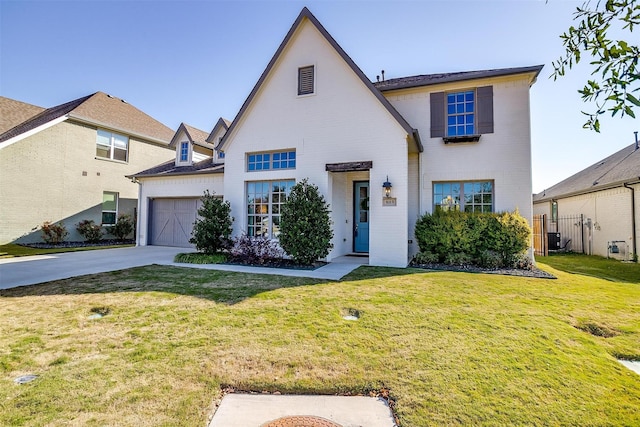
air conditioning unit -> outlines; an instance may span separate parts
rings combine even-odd
[[[557,232],[549,232],[548,234],[547,232],[548,241],[547,239],[548,245],[548,249],[551,250],[557,250],[561,249],[561,233]]]

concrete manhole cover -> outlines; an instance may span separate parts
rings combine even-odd
[[[280,418],[262,425],[261,427],[343,427],[338,424],[323,418],[312,416],[289,416]]]

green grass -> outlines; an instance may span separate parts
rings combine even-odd
[[[591,426],[640,425],[640,377],[614,360],[618,356],[640,360],[640,285],[562,272],[540,264],[559,278],[551,280],[478,274],[362,267],[339,282],[159,266],[150,266],[0,291],[0,425],[58,426],[69,425],[204,426],[224,388],[287,393],[346,394],[389,388],[401,426],[464,425],[587,425]],[[27,385],[15,385],[12,379],[31,372],[40,377]],[[350,309],[359,311],[360,321],[345,321],[340,317]],[[94,312],[107,313],[102,319],[88,319]]]
[[[56,253],[80,251],[104,249],[126,247],[130,247],[135,245],[124,245],[102,246],[71,247],[47,249],[29,247],[16,244],[7,244],[3,245],[0,245],[0,258],[6,258],[36,255],[42,255]]]
[[[587,275],[617,282],[640,283],[640,263],[632,263],[609,259],[602,257],[568,253],[570,254],[556,254],[545,257],[538,257],[537,261],[541,262],[560,270],[571,273]]]
[[[193,253],[178,253],[174,258],[174,262],[179,263],[202,264],[213,264],[224,263],[227,259],[226,255],[221,253],[212,254],[208,254],[197,252]]]

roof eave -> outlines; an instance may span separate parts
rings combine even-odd
[[[68,118],[81,123],[88,124],[115,131],[125,133],[130,136],[147,141],[155,143],[162,146],[169,147],[169,141],[165,140],[152,136],[133,131],[115,126],[111,124],[92,119],[82,116],[75,114],[70,113],[66,115]]]
[[[595,186],[588,189],[584,189],[555,195],[545,196],[539,199],[533,201],[533,203],[546,202],[564,198],[568,198],[591,193],[622,187],[626,184],[628,185],[640,183],[640,175],[636,178],[632,178],[618,181],[606,184]]]
[[[262,85],[291,39],[305,18],[309,20],[354,72],[371,92],[402,127],[413,140],[414,129],[400,114],[364,74],[350,57],[346,53],[306,6],[304,7],[289,30],[257,82],[229,127],[229,128],[216,148],[218,150],[223,150],[229,138],[233,133],[238,124]],[[419,152],[423,150],[422,145],[416,141]]]

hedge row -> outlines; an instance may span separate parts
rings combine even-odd
[[[415,228],[415,236],[420,249],[416,261],[425,263],[434,262],[450,264],[473,264],[485,267],[495,268],[500,267],[511,267],[521,261],[522,255],[530,246],[531,230],[526,220],[518,212],[488,213],[468,213],[457,211],[446,211],[437,209],[433,214],[427,213],[418,219]]]

